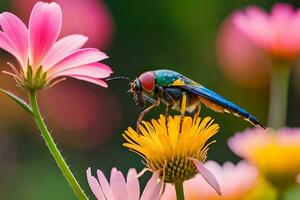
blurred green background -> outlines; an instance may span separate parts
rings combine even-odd
[[[94,45],[107,53],[111,57],[105,62],[113,68],[115,76],[122,75],[134,78],[144,71],[165,68],[177,71],[213,90],[246,109],[265,124],[267,120],[268,100],[268,83],[258,87],[245,87],[226,77],[219,67],[216,52],[216,39],[222,23],[234,10],[243,8],[248,5],[258,5],[268,10],[276,1],[215,0],[211,1],[197,0],[184,1],[180,0],[161,0],[151,1],[129,0],[108,0],[99,2],[105,7],[110,30],[104,41]],[[133,167],[140,171],[144,167],[141,162],[141,158],[125,149],[122,145],[124,141],[121,135],[128,126],[134,126],[141,109],[135,106],[132,96],[128,93],[128,82],[120,80],[109,83],[109,88],[105,89],[84,82],[68,80],[63,83],[40,93],[40,100],[45,119],[57,143],[75,175],[89,196],[93,196],[87,184],[85,172],[90,165],[94,171],[98,168],[103,170],[108,178],[111,168],[115,166],[127,173],[128,169]],[[69,200],[76,198],[56,166],[46,147],[41,139],[32,119],[4,96],[0,94],[0,199],[45,200],[60,199]],[[239,160],[227,147],[227,138],[235,133],[252,126],[242,120],[230,115],[215,113],[203,107],[201,116],[211,115],[220,126],[222,130],[215,138],[218,142],[210,147],[209,158],[220,163],[229,160],[235,162]],[[300,94],[299,79],[300,73],[295,70],[292,73],[288,113],[288,126],[300,126],[299,107]],[[11,1],[7,0],[0,0],[0,12],[9,11],[22,15],[23,8],[27,7],[31,9],[32,1],[20,0]],[[24,95],[22,90],[16,87],[12,79],[1,73],[0,78],[0,87],[9,89],[20,95]],[[12,60],[5,51],[1,51],[1,70],[9,68],[5,64],[7,60]],[[156,117],[166,108],[162,105],[146,116],[145,119]],[[74,19],[87,17],[83,14],[75,11],[71,14]],[[77,29],[88,29],[85,23],[75,25]],[[65,7],[72,4],[72,0],[63,0]],[[295,0],[289,2],[295,6],[300,6],[300,2]],[[141,180],[146,181],[148,176],[144,176]],[[80,1],[84,4],[88,1]]]

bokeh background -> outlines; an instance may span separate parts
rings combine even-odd
[[[183,1],[179,0],[158,0],[150,1],[128,0],[56,0],[62,6],[64,22],[62,36],[71,33],[81,33],[91,37],[88,46],[96,47],[106,52],[111,58],[105,61],[113,68],[115,76],[128,76],[133,79],[144,71],[165,68],[175,70],[183,74],[226,97],[244,108],[261,120],[263,124],[267,121],[269,81],[269,64],[264,54],[250,44],[234,28],[230,21],[230,14],[235,10],[254,4],[269,10],[271,5],[279,1],[265,0],[246,1],[242,0],[216,0],[212,1],[198,0]],[[85,82],[69,79],[52,88],[40,92],[39,99],[45,119],[56,141],[72,170],[90,197],[93,196],[87,184],[85,172],[88,167],[102,169],[108,177],[111,168],[115,166],[125,172],[131,167],[143,170],[141,158],[122,147],[123,139],[121,135],[128,126],[134,126],[141,109],[135,105],[132,97],[128,92],[128,82],[123,80],[110,82],[108,90]],[[31,118],[22,110],[4,95],[0,95],[0,199],[44,200],[61,199],[67,200],[76,198],[59,171],[42,140]],[[215,113],[203,107],[201,115],[211,115],[221,127],[221,131],[215,138],[218,142],[210,148],[209,159],[222,163],[229,160],[235,162],[240,159],[227,148],[227,139],[236,132],[241,131],[251,125],[230,115]],[[300,70],[295,65],[290,83],[288,115],[287,125],[293,127],[300,126],[299,102],[300,98]],[[35,0],[0,0],[0,12],[9,11],[21,17],[27,23],[29,14]],[[21,96],[25,96],[22,90],[16,87],[14,80],[1,73],[0,78],[0,87],[11,90]],[[6,61],[16,62],[6,52],[0,51],[0,70],[8,69]],[[163,105],[146,116],[145,119],[156,117],[165,110]],[[300,1],[280,1],[288,2],[296,7],[300,7]],[[147,181],[147,175],[141,179]]]

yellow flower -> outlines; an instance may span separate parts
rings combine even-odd
[[[251,129],[247,130],[243,133],[239,133],[229,140],[229,145],[232,150],[238,155],[246,159],[257,167],[264,177],[274,185],[278,187],[282,187],[291,185],[296,183],[296,178],[300,171],[300,129],[285,128],[277,131],[271,130],[265,131],[261,129]]]
[[[145,159],[147,168],[154,172],[155,171],[160,171],[160,177],[164,182],[173,183],[178,183],[189,179],[200,173],[211,186],[220,194],[220,190],[219,185],[213,174],[202,164],[206,159],[209,145],[215,141],[208,143],[207,142],[210,138],[218,132],[219,128],[218,124],[213,123],[213,120],[209,117],[207,117],[202,120],[197,116],[192,117],[188,116],[184,116],[181,127],[181,116],[169,116],[168,121],[164,115],[162,114],[158,120],[152,119],[151,123],[143,121],[139,128],[141,133],[140,134],[130,127],[125,132],[123,135],[127,142],[122,144]]]

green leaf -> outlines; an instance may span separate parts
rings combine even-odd
[[[0,92],[1,92],[5,94],[13,100],[19,105],[29,114],[32,116],[33,116],[33,113],[31,107],[22,99],[18,97],[12,93],[3,89],[0,88]]]

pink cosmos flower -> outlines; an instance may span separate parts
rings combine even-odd
[[[82,35],[75,34],[64,37],[58,40],[62,25],[62,12],[60,6],[56,3],[51,3],[37,2],[32,10],[29,21],[28,29],[22,21],[12,13],[6,12],[0,14],[0,23],[2,30],[0,33],[0,48],[4,49],[15,57],[21,67],[19,72],[12,64],[13,73],[8,73],[15,77],[19,85],[27,89],[39,89],[52,84],[56,80],[62,77],[70,77],[86,81],[105,87],[108,85],[99,78],[106,78],[113,72],[107,65],[97,62],[109,57],[106,54],[94,48],[87,48],[79,49],[84,45],[88,38]]]
[[[134,169],[130,169],[127,175],[127,183],[122,173],[115,168],[111,169],[110,184],[107,180],[101,170],[97,170],[98,181],[91,173],[91,168],[87,168],[87,177],[89,185],[92,191],[98,200],[140,200],[138,199],[145,200],[156,200],[160,199],[160,192],[162,184],[158,178],[159,174],[155,172],[148,182],[145,188],[141,197],[140,196],[140,188],[136,170]]]
[[[229,79],[245,87],[254,88],[263,87],[269,84],[269,78],[270,74],[271,64],[265,52],[261,49],[256,46],[242,33],[238,29],[233,22],[233,16],[229,16],[222,24],[218,33],[216,43],[217,56],[219,65],[225,76]]]
[[[184,191],[186,200],[199,200],[197,199],[206,200],[216,200],[220,199],[229,200],[236,200],[245,199],[246,196],[252,192],[256,185],[258,181],[258,175],[257,170],[246,162],[242,161],[236,165],[230,162],[226,162],[222,167],[217,163],[213,161],[207,161],[204,166],[211,171],[217,178],[219,183],[222,190],[222,196],[217,195],[213,189],[207,185],[205,179],[200,175],[196,175],[195,178],[189,180],[184,182]],[[164,193],[161,200],[176,200],[176,195],[174,187],[170,184],[168,184]]]
[[[82,34],[89,37],[89,39],[85,46],[91,46],[96,47],[103,50],[105,48],[109,47],[111,43],[114,31],[114,22],[112,14],[110,10],[105,1],[101,0],[43,0],[46,2],[56,2],[61,6],[63,14],[63,25],[61,33],[61,37],[67,35],[74,33]],[[29,18],[30,12],[33,6],[38,0],[11,0],[11,7],[16,13],[23,21],[27,21]]]
[[[238,133],[228,140],[229,147],[233,150],[234,153],[247,160],[255,166],[256,166],[262,175],[273,184],[280,187],[285,186],[291,184],[295,184],[297,175],[300,174],[300,128],[283,128],[276,131],[274,130],[269,130],[266,132],[265,130],[257,128],[251,128],[253,129],[248,129],[241,133]]]
[[[280,59],[290,60],[296,58],[300,53],[300,10],[294,10],[292,6],[287,4],[279,3],[274,5],[270,14],[261,9],[257,7],[253,6],[248,7],[245,11],[236,11],[234,18],[234,22],[238,29],[243,33],[253,42],[259,47],[265,50],[273,57]]]

